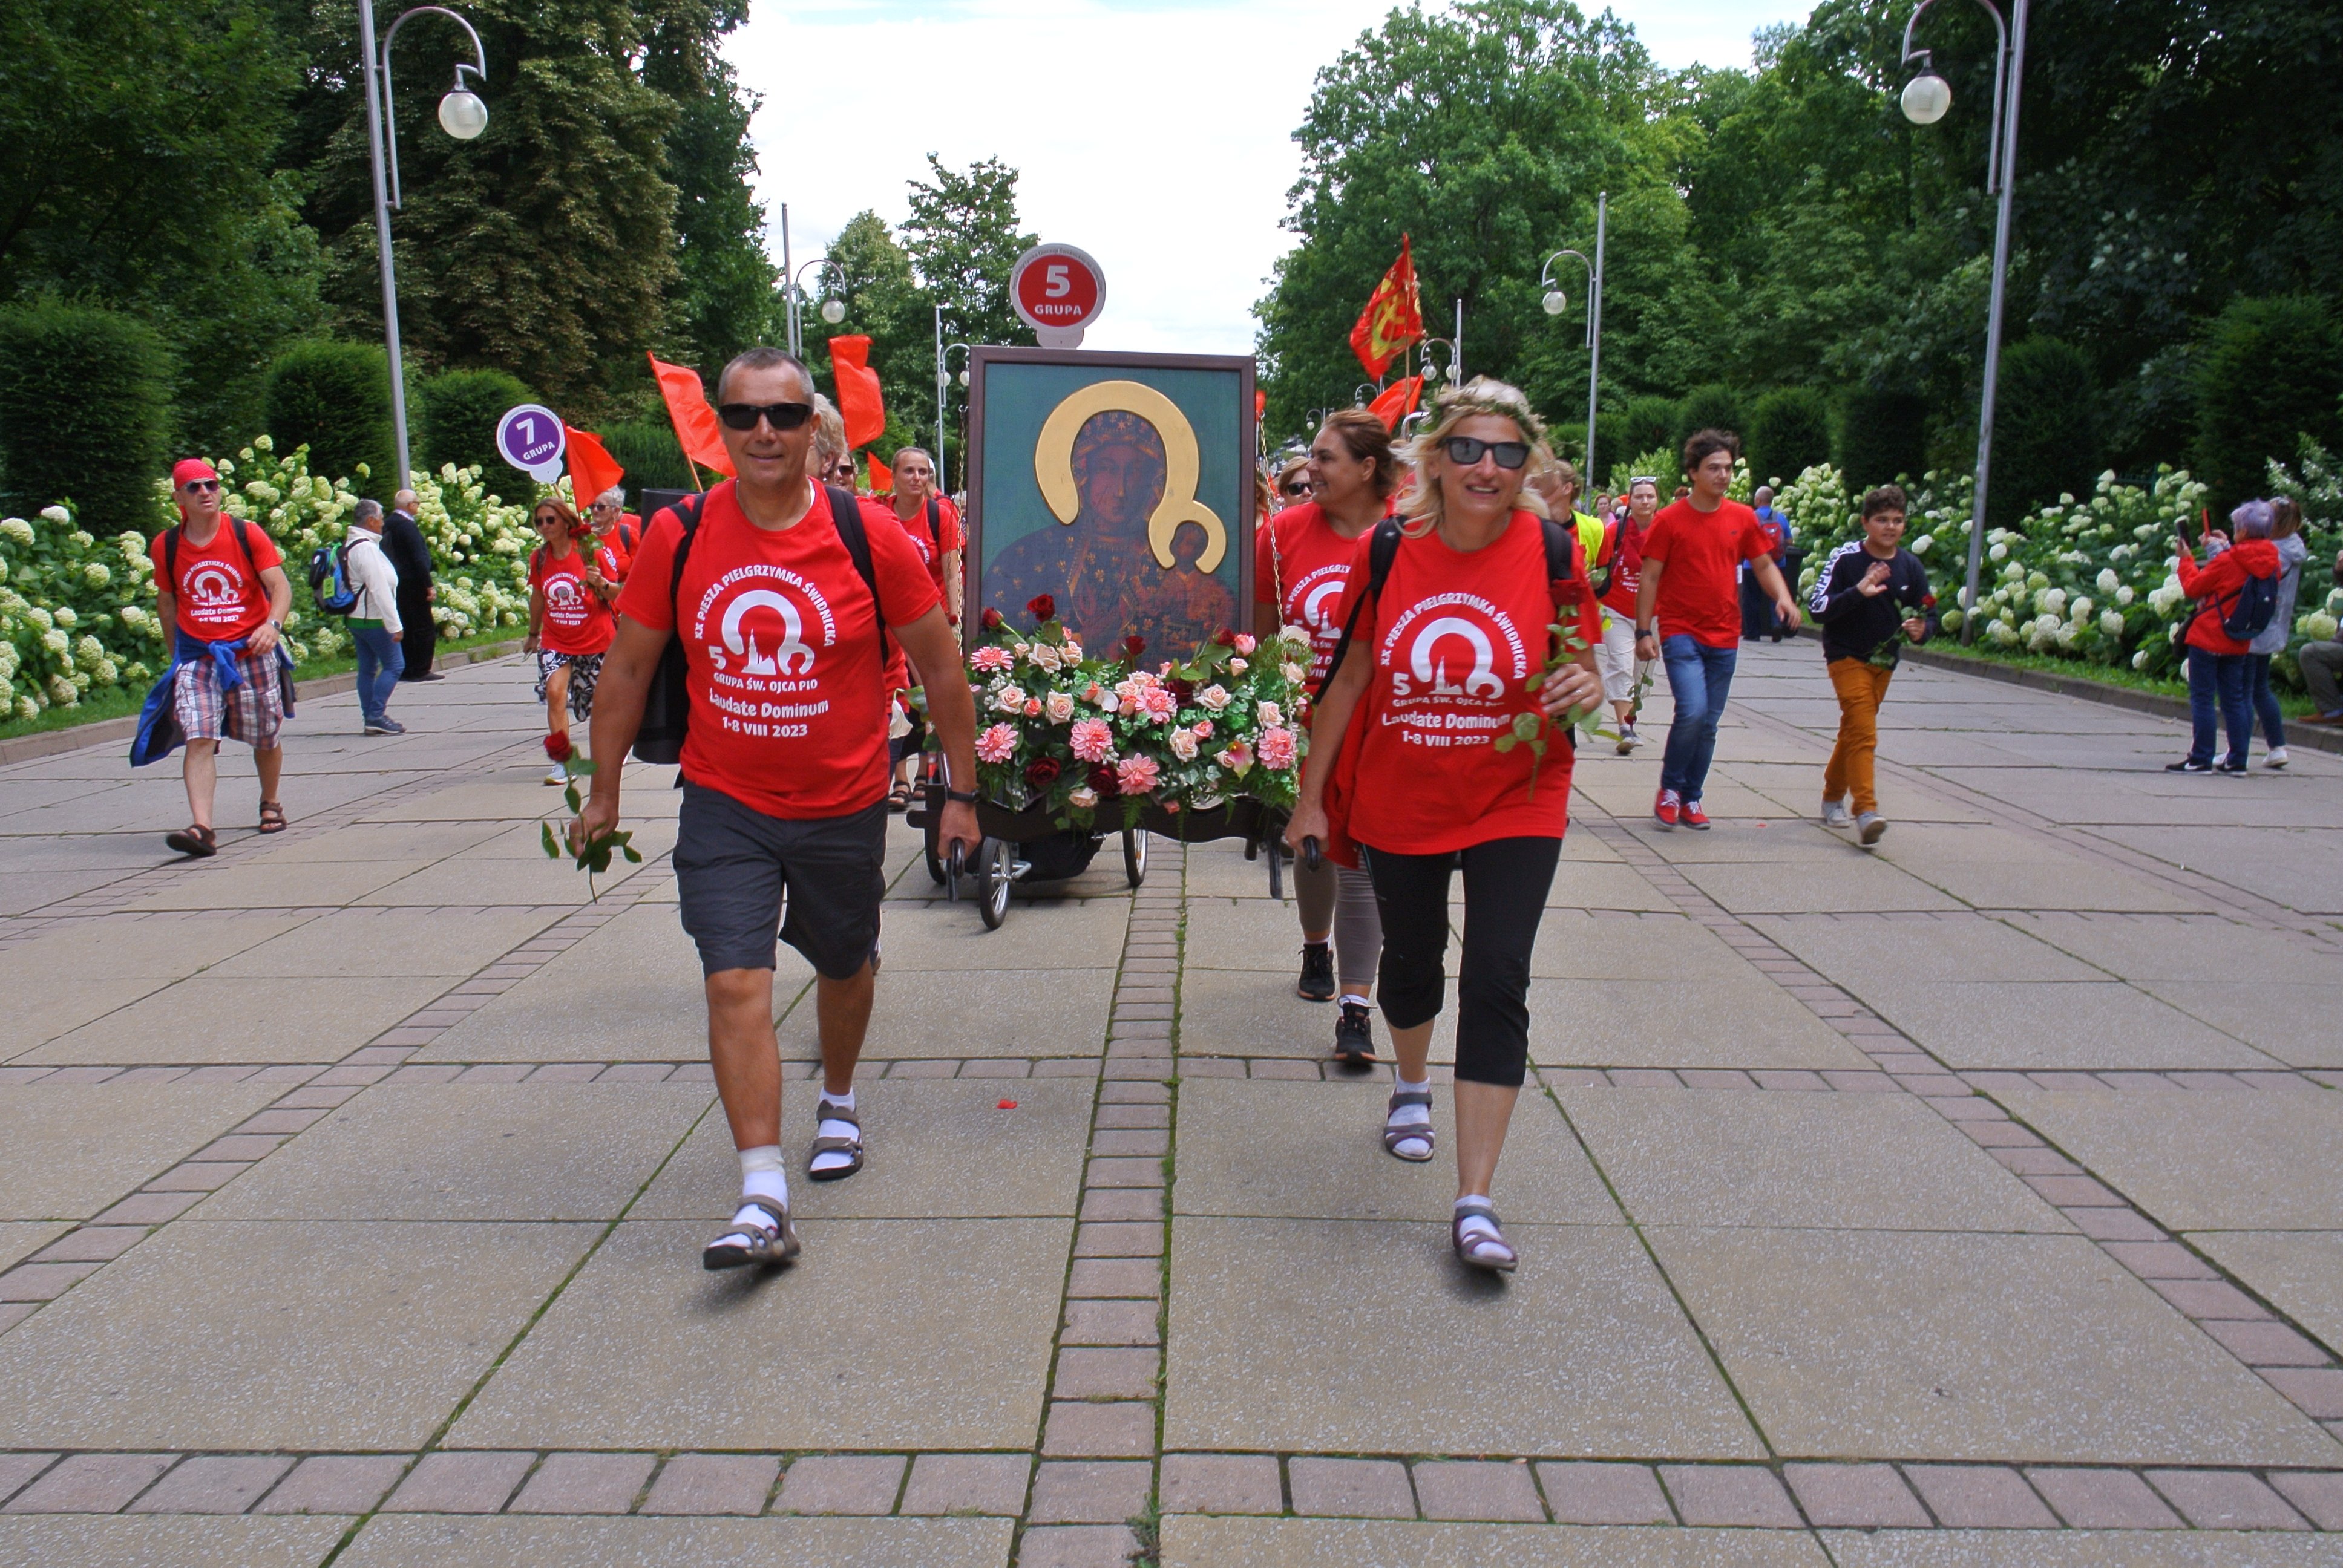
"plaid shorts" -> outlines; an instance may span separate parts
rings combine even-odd
[[[540,702],[546,699],[549,678],[566,665],[570,671],[566,699],[572,718],[580,720],[590,719],[594,692],[605,655],[601,653],[588,655],[567,654],[540,648],[537,655],[538,671],[535,685],[536,697]]]
[[[209,656],[180,666],[174,688],[174,712],[187,739],[238,739],[260,750],[277,748],[285,716],[277,658],[274,650],[265,656],[246,651],[237,660],[246,678],[232,690],[223,691],[217,665]]]

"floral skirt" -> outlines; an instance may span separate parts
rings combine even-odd
[[[582,721],[590,718],[595,689],[606,655],[599,653],[587,655],[560,653],[541,648],[537,655],[538,670],[535,685],[536,696],[540,702],[546,699],[549,678],[556,671],[567,666],[569,672],[566,699],[572,718]]]

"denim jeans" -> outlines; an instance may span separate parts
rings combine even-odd
[[[353,625],[348,628],[356,647],[357,691],[365,721],[372,725],[386,718],[387,700],[405,667],[400,644],[388,630],[379,625]]]
[[[2193,737],[2189,759],[2208,764],[2221,760],[2216,756],[2217,719],[2227,731],[2230,755],[2242,765],[2251,747],[2251,714],[2247,696],[2249,655],[2215,655],[2192,646],[2187,652],[2187,672]]]
[[[2271,655],[2248,655],[2247,659],[2247,696],[2249,707],[2258,718],[2270,749],[2284,749],[2286,742],[2281,703],[2270,683]]]
[[[1674,790],[1685,800],[1699,800],[1714,755],[1717,728],[1726,703],[1737,659],[1737,648],[1713,648],[1699,643],[1688,634],[1668,635],[1661,643],[1674,711],[1664,751],[1661,788]]]

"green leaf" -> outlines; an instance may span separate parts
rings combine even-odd
[[[643,864],[644,858],[641,853],[630,846],[623,846],[623,853],[626,859],[632,864]]]
[[[1494,738],[1492,743],[1494,749],[1501,753],[1510,752],[1519,742],[1517,737],[1509,732],[1501,734]]]
[[[543,850],[548,859],[558,859],[560,853],[552,824],[548,819],[540,822]]]
[[[565,788],[564,800],[569,811],[575,816],[582,811],[582,799],[577,786],[573,783]]]
[[[1542,713],[1525,711],[1515,715],[1512,722],[1512,733],[1522,740],[1528,741],[1539,737],[1543,732],[1544,726],[1544,719]]]

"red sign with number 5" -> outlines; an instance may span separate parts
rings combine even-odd
[[[1078,342],[1080,332],[1098,317],[1104,301],[1103,272],[1091,256],[1071,246],[1051,244],[1036,246],[1019,258],[1011,278],[1011,300],[1020,317],[1041,335],[1045,347],[1069,334]]]

